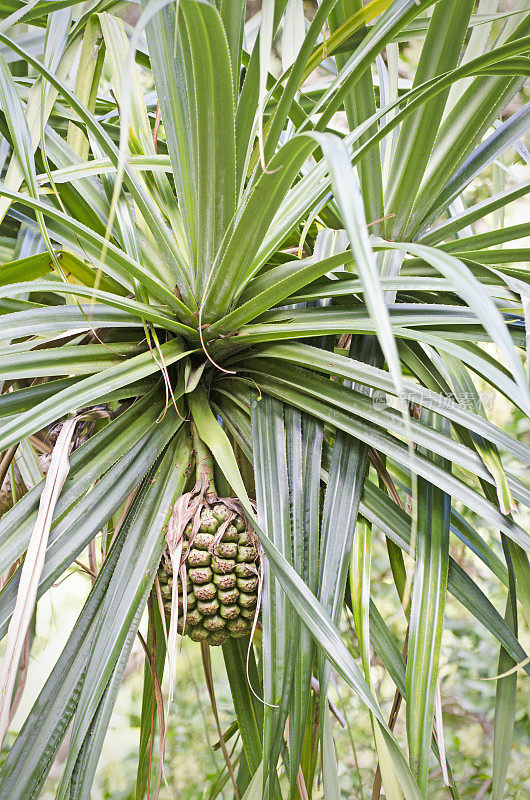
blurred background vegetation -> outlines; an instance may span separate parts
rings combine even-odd
[[[491,758],[493,738],[493,717],[498,644],[449,593],[441,654],[440,677],[447,754],[463,799],[481,800],[487,798],[491,782]],[[165,773],[170,790],[163,786],[160,800],[211,800],[233,796],[221,750],[214,747],[218,737],[203,675],[199,645],[185,637],[179,656],[175,702],[171,706],[167,733]],[[138,641],[133,650],[105,743],[91,800],[134,800],[144,664],[143,651]],[[26,689],[11,728],[17,732],[63,647],[89,591],[91,577],[78,567],[39,601],[35,641],[32,647]],[[339,680],[335,682],[332,696],[336,711],[334,732],[343,798],[369,800],[377,766],[368,712],[354,693]],[[505,796],[508,800],[527,800],[530,796],[530,696],[527,677],[523,675],[518,683],[518,709]],[[374,599],[397,640],[403,640],[407,626],[391,576],[383,536],[374,536],[372,575]],[[491,193],[530,177],[530,166],[520,148],[511,150],[510,158],[495,164],[467,189],[466,205],[472,205]],[[497,579],[452,536],[451,555],[472,575],[501,614],[506,600]],[[530,445],[530,420],[490,390],[482,398],[491,420]],[[212,664],[221,729],[228,730],[235,718],[220,648],[212,648]],[[501,212],[505,217],[490,215],[475,225],[478,233],[505,225],[515,225],[530,220],[530,200],[524,197]],[[374,683],[380,705],[388,719],[394,697],[393,683],[374,658]],[[400,44],[401,77],[405,83],[417,62],[419,48],[413,40]],[[40,800],[53,800],[67,741],[61,749]],[[499,541],[476,517],[467,516],[489,545],[500,550]],[[402,707],[394,730],[401,745],[406,746],[405,717]],[[451,797],[439,774],[432,800]],[[528,90],[515,97],[507,113],[512,113],[530,98]],[[349,637],[353,654],[357,655],[355,637],[350,621],[344,617],[342,626],[351,630]],[[519,465],[503,453],[503,463],[516,475]],[[530,632],[520,631],[520,642],[526,650],[530,650]],[[530,516],[519,515],[518,523],[530,530]],[[0,262],[11,260],[10,247],[4,254],[0,240]],[[327,80],[324,69],[309,80]],[[313,794],[314,800],[324,798],[320,787]],[[530,239],[518,241],[520,247],[530,247]],[[229,740],[229,749],[240,744],[234,737]],[[3,755],[12,742],[12,737],[4,743]],[[517,475],[520,479],[530,481],[530,475]],[[508,0],[503,4],[508,11],[513,4]],[[307,3],[308,18],[314,2]]]

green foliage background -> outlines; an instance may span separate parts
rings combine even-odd
[[[144,12],[158,7],[148,30],[148,50],[136,53],[139,82],[122,106],[128,34],[117,16],[125,9],[111,1],[93,5],[78,24],[66,1],[1,4],[0,369],[10,376],[0,392],[0,449],[34,459],[30,434],[50,435],[57,421],[87,404],[109,400],[112,413],[121,399],[140,398],[123,418],[99,421],[92,430],[109,436],[102,456],[90,440],[74,454],[84,464],[83,491],[69,487],[52,536],[65,524],[68,535],[56,547],[55,584],[39,602],[28,687],[1,754],[0,792],[15,792],[15,799],[93,800],[145,797],[147,761],[137,739],[149,731],[149,682],[135,646],[113,716],[109,681],[119,680],[164,547],[163,523],[200,467],[197,442],[211,450],[216,461],[217,488],[237,494],[252,518],[249,495],[258,499],[255,524],[267,556],[261,633],[255,651],[267,704],[255,716],[234,640],[212,654],[222,728],[230,730],[237,714],[249,766],[238,777],[244,792],[252,773],[264,767],[250,791],[257,798],[295,797],[299,760],[311,778],[311,765],[298,754],[287,775],[279,760],[289,711],[289,748],[302,747],[311,677],[317,677],[345,724],[320,716],[320,759],[312,798],[370,798],[376,775],[375,745],[397,798],[446,797],[432,747],[434,688],[440,678],[448,756],[461,797],[482,800],[496,775],[495,800],[526,797],[528,698],[524,677],[494,682],[499,647],[510,667],[530,646],[521,618],[517,639],[503,618],[508,584],[511,608],[529,601],[529,419],[500,397],[501,391],[527,412],[530,401],[524,362],[525,291],[528,291],[528,167],[510,145],[529,127],[530,105],[524,89],[511,96],[530,72],[529,9],[510,21],[512,38],[498,51],[494,36],[503,28],[505,4],[496,5],[490,39],[481,46],[467,85],[472,88],[462,104],[442,123],[446,92],[437,90],[463,76],[459,64],[468,24],[476,30],[485,23],[473,13],[493,5],[486,0],[372,0],[361,23],[361,0],[323,1],[329,32],[344,35],[335,53],[336,81],[323,64],[303,96],[296,89],[323,59],[315,25],[295,63],[296,80],[273,85],[283,66],[274,33],[286,4],[265,1],[253,55],[241,53],[242,0],[182,0],[177,37],[174,4],[143,3]],[[186,641],[179,656],[176,694],[167,735],[167,780],[180,798],[231,797],[199,663],[199,649]],[[383,93],[368,65],[385,45],[400,42],[403,111],[391,165],[386,164],[378,143],[366,151],[358,125],[377,110]],[[25,555],[35,510],[18,503],[0,520],[2,576]],[[403,378],[420,388],[430,411],[417,419],[391,408],[376,416],[370,394],[382,384],[393,398],[402,394]],[[35,22],[45,40],[45,66],[2,32],[7,13]],[[38,72],[60,91],[35,154],[26,115],[45,101]],[[409,493],[418,498],[418,529],[377,484],[382,477],[367,457],[384,459],[406,507]],[[402,663],[393,679],[407,698],[394,733],[385,724],[395,691],[392,675],[393,657],[410,633],[406,672]],[[43,689],[45,723],[23,725],[58,654],[70,671]],[[94,588],[72,561],[92,539],[104,564]],[[450,533],[450,502],[472,527],[469,532],[492,572]],[[446,404],[473,375],[491,423],[479,405]],[[105,551],[123,503],[140,480],[141,488],[115,546]],[[407,629],[399,598],[401,565],[416,579]],[[73,93],[54,71],[68,62],[85,32]],[[0,593],[3,632],[9,623],[22,567]],[[73,654],[62,649],[88,595],[82,646]],[[296,463],[321,434],[326,444],[297,483]],[[89,301],[99,339],[86,338],[86,313],[71,296]],[[370,602],[383,620],[378,632],[370,621],[372,644],[385,666],[367,651]],[[351,559],[355,626],[342,598]],[[483,221],[469,208],[495,194],[495,211]],[[35,253],[37,237],[25,262],[20,251],[39,230],[50,254]],[[451,588],[476,614],[467,613],[446,590],[448,556],[453,556]],[[163,122],[156,151],[151,134],[159,98]],[[80,325],[81,334],[56,347],[55,333]],[[481,174],[471,183],[461,171],[468,155]],[[164,412],[164,386],[174,388],[179,403]],[[60,385],[28,385],[36,377],[66,376]],[[75,718],[42,789],[58,740]],[[102,738],[111,717],[93,790],[90,788]],[[73,272],[75,285],[62,282],[61,264]],[[390,304],[381,281],[396,281]],[[97,500],[76,528],[78,510]],[[51,190],[48,157],[59,172]],[[171,365],[167,371],[153,357],[155,351]],[[499,734],[493,746],[493,707]],[[308,23],[318,5],[307,2]],[[229,739],[242,759],[239,738]]]

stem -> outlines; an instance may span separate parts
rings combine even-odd
[[[0,461],[0,488],[7,474],[12,461],[14,457],[18,447],[18,442],[2,454],[2,458]]]
[[[196,455],[196,475],[197,481],[201,480],[204,475],[208,480],[208,493],[216,494],[214,480],[213,457],[209,449],[199,436],[194,422],[191,422],[191,428],[194,448]]]

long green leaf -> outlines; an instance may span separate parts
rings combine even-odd
[[[263,616],[263,682],[265,706],[264,711],[263,744],[263,779],[264,797],[274,797],[276,767],[283,740],[283,733],[288,710],[288,700],[291,690],[297,641],[297,627],[292,625],[289,602],[267,562],[265,562],[262,601],[262,607],[266,610]],[[292,538],[285,426],[283,408],[277,401],[265,397],[253,407],[253,433],[254,453],[261,456],[256,473],[256,495],[258,520],[261,529],[287,561],[292,563]],[[275,497],[275,503],[268,502],[271,496]]]
[[[411,604],[406,678],[407,724],[410,763],[421,790],[426,796],[428,784],[430,744],[434,720],[434,709],[446,592],[449,560],[450,497],[433,484],[422,479],[418,480],[418,526],[416,550],[416,563]],[[447,459],[437,459],[444,463],[448,466]],[[435,419],[433,424],[440,425],[439,420]]]
[[[398,238],[406,226],[409,214],[424,173],[448,96],[448,89],[425,104],[402,124],[385,193],[385,202],[395,215],[387,227],[394,232],[393,238]],[[435,4],[417,68],[414,77],[414,87],[434,77],[456,67],[472,10],[474,5],[473,0],[441,0]],[[422,141],[422,148],[417,147],[417,141]]]

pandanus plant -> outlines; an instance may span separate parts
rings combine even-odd
[[[27,492],[0,518],[0,628],[7,641],[2,669],[1,734],[5,735],[16,694],[17,670],[36,603],[88,548],[93,582],[73,630],[0,768],[0,796],[16,800],[39,797],[61,743],[70,733],[57,798],[88,799],[123,672],[147,606],[146,664],[135,798],[158,794],[162,775],[151,745],[158,729],[163,761],[164,707],[161,686],[165,663],[172,681],[180,631],[198,639],[207,668],[211,645],[221,644],[241,742],[227,765],[237,797],[311,797],[321,772],[325,798],[341,796],[328,697],[332,669],[368,708],[386,797],[427,798],[436,762],[454,797],[459,791],[443,744],[438,672],[446,593],[452,594],[498,643],[488,671],[497,676],[491,796],[502,798],[514,724],[517,671],[530,669],[518,636],[519,616],[529,610],[528,536],[516,511],[530,499],[521,471],[529,463],[530,449],[487,418],[479,388],[485,386],[528,415],[530,394],[523,363],[530,294],[526,249],[504,246],[529,234],[529,224],[505,226],[503,210],[530,189],[496,165],[510,147],[527,159],[522,140],[530,119],[518,93],[529,71],[530,19],[523,1],[507,12],[488,0],[319,0],[263,0],[260,11],[243,0],[153,0],[143,3],[0,2],[0,87],[2,259],[0,270],[0,446],[3,480],[16,452],[35,466],[35,443],[56,440],[47,477],[25,468]],[[383,543],[407,634],[399,642],[378,609],[378,587],[370,582],[371,553]],[[407,748],[400,747],[378,701],[372,678],[372,652],[387,671],[405,705]],[[499,611],[449,551],[453,540],[477,557],[505,589],[506,609]],[[399,77],[400,43],[414,41],[420,56],[410,84]],[[493,168],[495,180],[481,200],[466,190],[475,177]],[[345,605],[350,609],[357,647],[340,622]],[[96,536],[104,556],[94,558]]]

